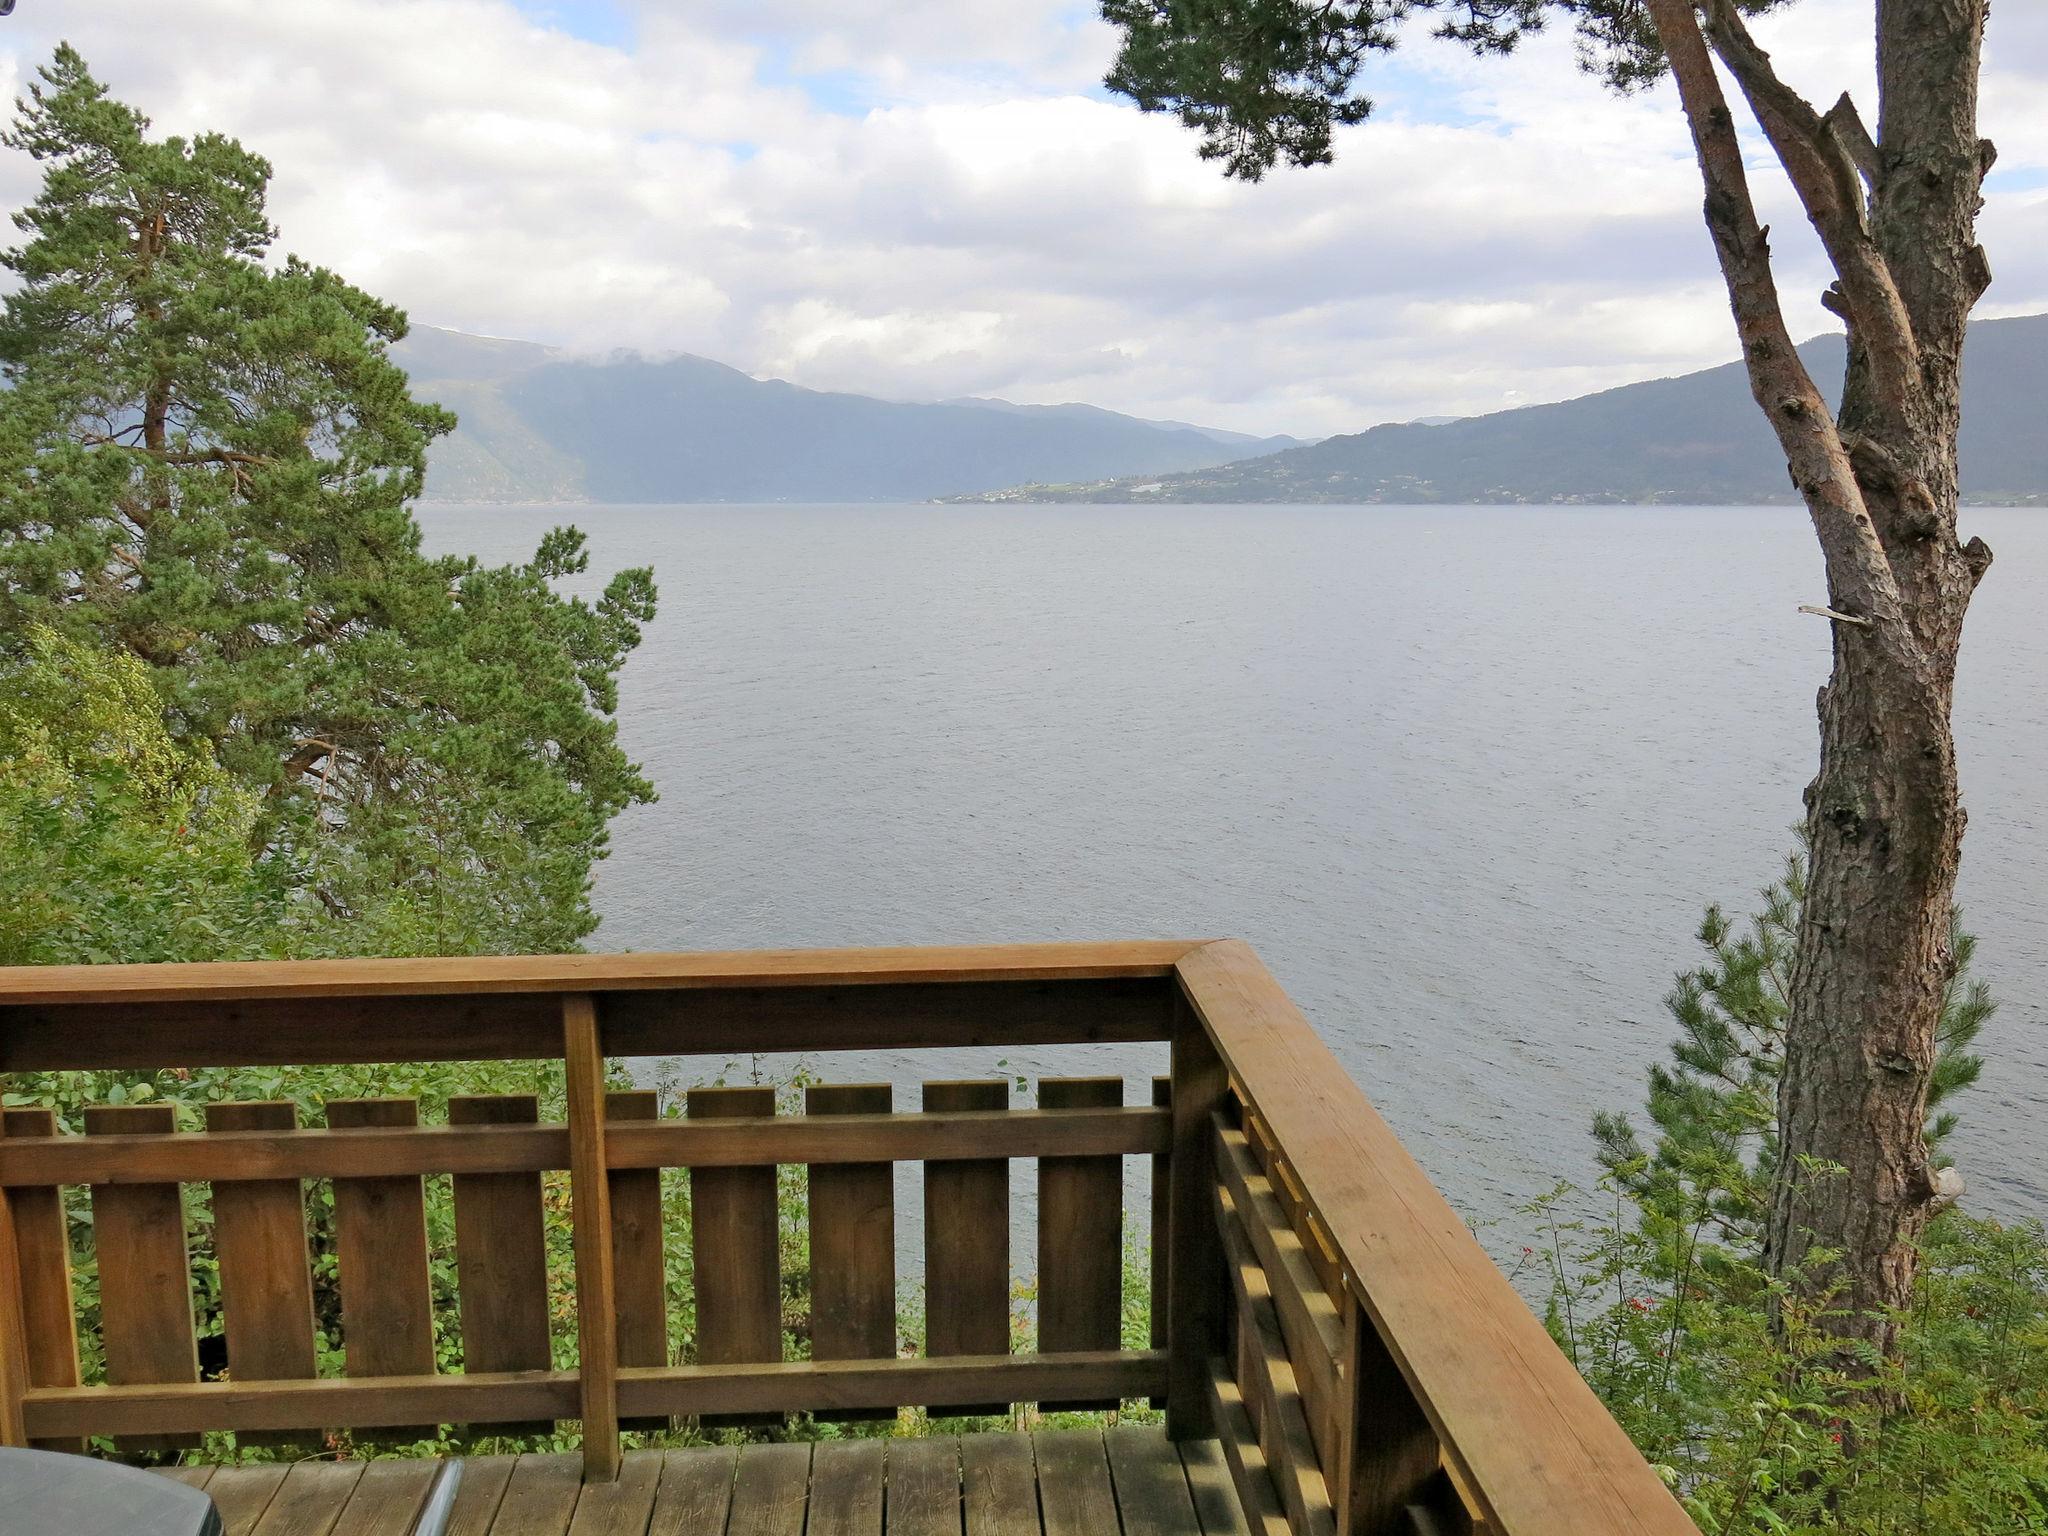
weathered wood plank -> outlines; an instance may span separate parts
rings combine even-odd
[[[218,1469],[212,1464],[168,1465],[148,1468],[151,1473],[196,1489],[204,1490]]]
[[[463,1458],[462,1474],[447,1536],[489,1536],[518,1458],[512,1454]]]
[[[150,1137],[59,1138],[15,1147],[0,1164],[0,1187],[27,1189],[57,1184],[221,1182],[255,1179],[370,1178],[433,1174],[536,1172],[569,1167],[567,1129],[560,1125],[511,1124],[278,1132],[239,1132],[165,1139]],[[785,1164],[839,1165],[894,1161],[984,1160],[993,1157],[1149,1155],[1168,1145],[1170,1119],[1158,1110],[1136,1107],[1112,1110],[1021,1110],[989,1113],[803,1116],[766,1121],[613,1123],[606,1128],[607,1166],[615,1170],[672,1167],[746,1167]]]
[[[885,1442],[879,1438],[818,1442],[813,1449],[808,1520],[804,1536],[881,1536],[885,1487]]]
[[[546,1246],[541,1179],[536,1173],[459,1174],[452,1180],[455,1223],[459,1313],[465,1373],[544,1371],[552,1364],[546,1281]],[[533,1093],[451,1097],[448,1109],[450,1125],[531,1124],[538,1119],[538,1102]],[[553,1425],[536,1419],[525,1432],[549,1433]]]
[[[207,1429],[358,1427],[418,1422],[486,1424],[575,1417],[578,1385],[574,1372],[555,1371],[242,1384],[227,1382],[27,1390],[24,1403],[26,1427],[32,1435],[132,1434]],[[1060,1355],[979,1356],[863,1362],[794,1361],[771,1365],[621,1369],[620,1406],[628,1414],[774,1413],[932,1403],[947,1406],[999,1396],[1007,1401],[1032,1401],[1063,1392],[1128,1399],[1160,1390],[1167,1362],[1154,1352],[1138,1351]]]
[[[962,1354],[999,1355],[1010,1350],[1010,1245],[1009,1168],[1003,1159],[926,1165],[924,1184],[927,1355],[935,1358]],[[1004,1110],[1008,1103],[1008,1083],[999,1081],[925,1082],[921,1096],[925,1111]],[[962,1416],[1006,1413],[1008,1403],[991,1401],[957,1408]]]
[[[1251,950],[1233,940],[1192,950],[1176,967],[1181,986],[1216,1049],[1286,1153],[1307,1203],[1336,1247],[1350,1288],[1362,1299],[1381,1338],[1394,1342],[1394,1362],[1462,1473],[1489,1527],[1519,1536],[1689,1536],[1692,1527],[1673,1497],[1575,1370]]]
[[[303,1185],[295,1179],[223,1183],[212,1190],[215,1240],[229,1373],[243,1382],[311,1378],[316,1375],[313,1300]],[[297,1109],[290,1101],[210,1103],[204,1111],[209,1132],[294,1129]],[[291,1444],[294,1436],[249,1432],[248,1444]]]
[[[576,1416],[576,1374],[565,1372],[477,1373],[400,1378],[294,1381],[253,1384],[225,1381],[28,1390],[23,1406],[31,1432],[39,1435],[184,1433],[205,1430],[308,1429],[322,1427],[376,1428],[415,1423],[510,1423]]]
[[[1299,1536],[1292,1528],[1280,1500],[1256,1432],[1246,1412],[1242,1394],[1220,1358],[1210,1361],[1209,1376],[1212,1418],[1218,1429],[1216,1440],[1229,1473],[1239,1509],[1252,1536]]]
[[[803,1536],[807,1509],[811,1448],[810,1444],[755,1444],[743,1448],[737,1462],[727,1536]]]
[[[893,1439],[887,1443],[886,1536],[960,1536],[962,1511],[958,1442],[950,1436],[921,1439]]]
[[[254,1536],[329,1536],[362,1476],[366,1463],[305,1461],[291,1467],[254,1528]]]
[[[1150,1347],[1163,1350],[1168,1347],[1169,1258],[1171,1254],[1172,1166],[1170,1151],[1156,1152],[1151,1159],[1149,1297]],[[1152,1080],[1152,1100],[1154,1107],[1170,1113],[1172,1101],[1172,1077],[1161,1074]],[[1166,1405],[1164,1398],[1151,1401],[1154,1408],[1163,1409]]]
[[[205,1487],[223,1520],[224,1536],[250,1536],[277,1494],[290,1468],[286,1462],[218,1468]]]
[[[1104,1438],[1118,1508],[1122,1519],[1122,1536],[1202,1536],[1181,1458],[1160,1429],[1125,1425],[1106,1430]]]
[[[618,1354],[609,1179],[605,1164],[605,1066],[595,1005],[590,996],[577,994],[563,999],[565,1090],[571,1142],[571,1209],[584,1477],[589,1481],[608,1482],[618,1475],[621,1455],[617,1401]]]
[[[436,1368],[431,1279],[423,1186],[418,1173],[366,1178],[335,1178],[332,1187],[345,1368],[350,1377],[430,1376]],[[325,1106],[326,1123],[336,1131],[415,1126],[418,1102],[409,1098],[329,1100]],[[398,1425],[389,1428],[388,1439],[411,1442],[434,1433],[432,1425]]]
[[[490,1536],[565,1536],[581,1490],[579,1458],[570,1454],[520,1455],[513,1469]]]
[[[646,1536],[664,1464],[660,1452],[640,1452],[624,1457],[615,1480],[596,1482],[585,1480],[567,1536]]]
[[[726,1531],[734,1481],[736,1452],[728,1446],[666,1452],[647,1536],[705,1536]]]
[[[660,1172],[655,1169],[615,1169],[609,1173],[618,1360],[621,1365],[660,1366],[669,1363],[664,1224]],[[606,1099],[606,1129],[620,1121],[652,1121],[659,1118],[659,1095],[650,1089],[609,1092]],[[669,1427],[664,1419],[638,1419],[621,1424],[622,1430],[659,1431]]]
[[[782,1353],[781,1292],[776,1170],[772,1167],[690,1169],[693,1267],[696,1305],[696,1358],[703,1365],[780,1362]],[[693,1119],[768,1119],[775,1115],[774,1089],[765,1087],[693,1088],[686,1097],[686,1114]]]
[[[1031,1436],[1019,1433],[996,1432],[966,1435],[960,1439],[961,1476],[966,1536],[1041,1536],[1036,1466]]]
[[[1249,1536],[1249,1531],[1230,1471],[1218,1442],[1212,1439],[1181,1441],[1178,1446],[1202,1536]]]
[[[332,1531],[332,1536],[398,1536],[409,1531],[438,1465],[432,1460],[391,1458],[369,1461]]]
[[[1057,1156],[1038,1160],[1038,1348],[1043,1351],[1115,1349],[1121,1340],[1123,1231],[1122,1164],[1118,1157]],[[1043,1079],[1038,1093],[1041,1106],[1050,1109],[1120,1107],[1125,1089],[1121,1077]],[[1045,1410],[1110,1411],[1120,1405],[1099,1400],[1044,1403]]]
[[[183,1191],[177,1184],[117,1186],[94,1185],[91,1192],[95,1252],[99,1271],[102,1342],[108,1382],[119,1385],[197,1381],[199,1375]],[[169,1105],[91,1106],[85,1112],[86,1135],[175,1133],[175,1112]],[[194,1435],[174,1435],[125,1440],[120,1447],[127,1451],[159,1451],[197,1446]]]
[[[68,1224],[61,1188],[20,1188],[4,1199],[10,1208],[13,1242],[10,1248],[18,1263],[16,1285],[23,1324],[20,1386],[72,1386],[80,1381]],[[12,1109],[0,1114],[0,1135],[9,1140],[8,1153],[15,1153],[23,1140],[52,1138],[57,1134],[56,1115],[49,1109]],[[82,1440],[44,1442],[39,1448],[60,1451],[82,1450]],[[0,1267],[4,1267],[7,1255],[0,1251]],[[18,1397],[9,1400],[18,1413]]]
[[[811,1258],[812,1356],[817,1359],[889,1358],[896,1354],[896,1300],[893,1168],[885,1161],[865,1164],[813,1165],[808,1172],[808,1213]],[[807,1116],[887,1115],[892,1097],[888,1084],[820,1085],[806,1089]]]
[[[1045,1536],[1099,1536],[1119,1529],[1117,1509],[1101,1433],[1090,1429],[1036,1433],[1033,1437],[1040,1489],[1040,1504]]]

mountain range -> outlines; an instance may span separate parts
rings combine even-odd
[[[1166,476],[1142,473],[1085,485],[1025,486],[975,500],[1119,502],[1445,503],[1764,503],[1794,501],[1781,452],[1752,399],[1741,363],[1630,385],[1575,399],[1432,424],[1385,425],[1274,453]],[[2048,504],[2048,315],[1976,321],[1966,344],[1960,461],[1964,499],[1982,504]],[[1839,334],[1816,337],[1799,349],[1817,382],[1838,388],[1845,366],[1845,343]]]
[[[456,411],[461,426],[431,449],[426,494],[438,501],[619,503],[926,500],[1031,482],[1069,482],[1184,471],[1298,446],[1302,441],[1141,419],[1082,404],[1035,406],[980,399],[909,403],[807,389],[688,355],[653,360],[630,352],[587,361],[544,346],[418,326],[393,351],[419,395]]]

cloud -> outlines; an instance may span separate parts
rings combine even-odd
[[[1263,431],[1324,432],[1550,398],[1722,361],[1733,335],[1698,213],[1699,190],[1682,124],[1664,93],[1617,101],[1575,70],[1563,36],[1493,61],[1426,44],[1379,71],[1375,120],[1344,135],[1335,167],[1226,184],[1171,120],[1144,117],[1098,88],[1115,40],[1088,6],[1032,0],[716,0],[686,7],[607,0],[187,0],[178,7],[106,0],[61,22],[110,86],[173,132],[221,128],[271,158],[280,246],[332,266],[429,323],[592,349],[687,350],[810,385],[918,399],[965,393],[1066,400]],[[1983,222],[1998,274],[1989,313],[2048,307],[2048,18],[2007,7],[1994,18],[1984,93],[1985,125],[2005,151]],[[1848,83],[1868,102],[1869,0],[1810,0],[1771,21],[1767,39],[1794,78],[1826,100]],[[1798,330],[1820,330],[1823,269],[1797,211],[1770,177],[1765,197]],[[25,7],[0,30],[0,63],[15,89],[56,41],[51,7]],[[31,196],[34,168],[0,155],[0,197]]]

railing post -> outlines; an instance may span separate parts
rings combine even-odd
[[[568,995],[563,1002],[564,1056],[571,1167],[571,1211],[575,1274],[584,1479],[606,1483],[617,1478],[621,1459],[617,1389],[618,1361],[609,1188],[605,1142],[605,1069],[595,1001],[590,995]]]
[[[1171,1048],[1172,1126],[1167,1317],[1168,1378],[1167,1435],[1176,1440],[1214,1436],[1209,1399],[1210,1360],[1222,1352],[1224,1336],[1224,1277],[1221,1241],[1214,1214],[1214,1168],[1212,1116],[1225,1105],[1229,1089],[1227,1073],[1203,1025],[1185,999],[1176,998]]]
[[[0,1186],[0,1445],[24,1447],[28,1444],[23,1407],[23,1397],[28,1379],[26,1335],[15,1228],[9,1194],[4,1186]],[[0,1117],[0,1158],[5,1156],[5,1117]]]
[[[1411,1506],[1428,1506],[1438,1477],[1441,1455],[1437,1437],[1392,1358],[1360,1298],[1347,1288],[1344,1307],[1344,1373],[1339,1403],[1336,1446],[1339,1463],[1331,1482],[1339,1536],[1402,1536],[1416,1528],[1410,1516]]]

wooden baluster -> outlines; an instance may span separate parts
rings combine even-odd
[[[1002,1159],[926,1162],[924,1194],[928,1356],[1008,1354],[1009,1350],[1010,1225],[1008,1162]],[[1008,1083],[997,1081],[925,1082],[921,1103],[925,1111],[990,1111],[1008,1108]],[[950,1416],[982,1416],[1008,1413],[1008,1403],[942,1406],[934,1411]]]
[[[1040,1352],[1119,1349],[1122,1314],[1122,1159],[1111,1157],[1041,1157],[1038,1161],[1038,1345]],[[1038,1098],[1041,1109],[1117,1107],[1124,1101],[1122,1077],[1042,1079]],[[1047,1411],[1114,1411],[1119,1405],[1116,1401],[1042,1402]]]
[[[609,1179],[618,1360],[621,1367],[661,1367],[669,1363],[665,1245],[660,1168],[611,1169]],[[653,1090],[610,1091],[604,1099],[607,1125],[623,1121],[651,1121],[659,1119],[659,1095]],[[660,1432],[671,1427],[666,1417],[645,1417],[621,1422],[621,1429]]]
[[[571,1170],[571,1207],[584,1472],[585,1481],[610,1482],[618,1477],[621,1458],[617,1404],[618,1366],[610,1196],[604,1140],[605,1110],[605,1068],[595,1001],[588,995],[571,995],[562,1000]]]
[[[17,1235],[15,1195],[4,1186],[0,1186],[0,1446],[22,1447],[28,1444],[22,1399],[29,1382],[29,1372],[22,1276]],[[9,1133],[4,1116],[0,1116],[0,1159],[6,1155],[5,1141]]]
[[[469,1374],[551,1369],[552,1355],[546,1283],[546,1249],[542,1181],[539,1173],[458,1174],[452,1178],[456,1236],[459,1305],[464,1369]],[[450,1126],[535,1123],[538,1119],[537,1097],[531,1094],[451,1097],[448,1111]],[[473,1426],[480,1432],[512,1435],[553,1433],[552,1420]]]
[[[700,1364],[777,1363],[781,1358],[781,1294],[776,1169],[771,1166],[691,1168],[693,1264],[696,1288],[697,1359]],[[686,1118],[771,1118],[775,1113],[774,1090],[768,1087],[694,1088],[686,1096]],[[781,1423],[781,1415],[705,1415],[701,1422],[709,1427]]]
[[[415,1174],[333,1179],[336,1245],[346,1372],[349,1377],[432,1376],[437,1370],[424,1190],[421,1176]],[[331,1130],[412,1127],[418,1123],[418,1102],[407,1097],[327,1101],[325,1119]],[[434,1436],[436,1426],[412,1425],[357,1432],[356,1439],[408,1443]]]
[[[110,1385],[197,1382],[199,1374],[182,1185],[172,1184],[99,1184],[91,1187],[95,1249],[99,1273],[102,1340]],[[87,1135],[172,1134],[175,1130],[175,1112],[169,1105],[89,1106],[84,1113]],[[160,1452],[195,1447],[201,1442],[197,1433],[122,1437],[115,1443],[126,1452]]]
[[[895,1175],[892,1163],[814,1165],[807,1170],[812,1310],[812,1358],[819,1360],[890,1359],[896,1355]],[[885,1114],[892,1112],[892,1088],[885,1084],[815,1085],[807,1087],[805,1109],[808,1115]],[[820,1411],[840,1420],[894,1419],[894,1409]]]
[[[1440,1450],[1437,1438],[1358,1297],[1347,1294],[1344,1307],[1346,1362],[1338,1419],[1339,1463],[1330,1482],[1340,1536],[1394,1536],[1410,1531],[1409,1506],[1428,1503],[1439,1480]]]
[[[1150,1193],[1149,1347],[1161,1352],[1169,1346],[1168,1321],[1171,1215],[1171,1154],[1163,1151],[1152,1157]],[[1172,1102],[1172,1077],[1162,1074],[1152,1079],[1152,1102],[1155,1108],[1170,1109]],[[1151,1398],[1149,1405],[1157,1411],[1166,1408],[1166,1398],[1162,1395]]]
[[[68,1222],[60,1186],[18,1188],[0,1196],[11,1200],[21,1333],[18,1340],[23,1356],[26,1386],[75,1387],[80,1381]],[[56,1116],[52,1110],[25,1108],[0,1113],[0,1133],[16,1139],[53,1137],[57,1134]],[[37,1439],[36,1448],[80,1452],[85,1443],[77,1439]],[[0,1329],[15,1315],[0,1311]]]
[[[1176,1003],[1172,1056],[1171,1103],[1173,1115],[1168,1312],[1168,1350],[1167,1432],[1174,1440],[1214,1436],[1210,1390],[1210,1363],[1225,1347],[1226,1292],[1220,1236],[1216,1223],[1212,1115],[1226,1107],[1229,1094],[1228,1075],[1200,1020],[1183,1000]]]
[[[311,1281],[303,1187],[298,1179],[216,1181],[212,1187],[215,1248],[221,1288],[229,1373],[237,1383],[312,1378],[317,1374]],[[288,1101],[209,1104],[205,1113],[208,1132],[296,1129],[296,1107]],[[238,1444],[279,1446],[317,1441],[319,1436],[291,1431],[237,1432]]]

